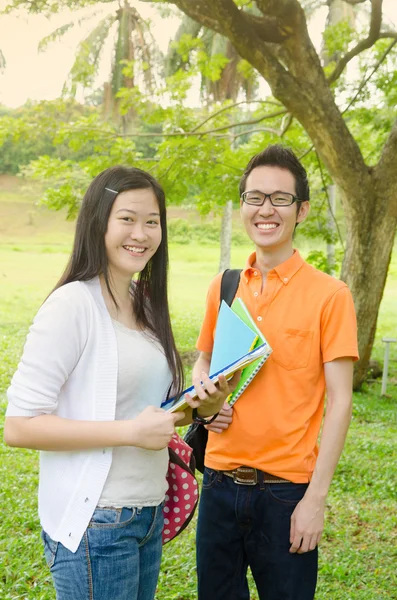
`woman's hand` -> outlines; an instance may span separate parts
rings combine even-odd
[[[185,416],[185,412],[179,412],[171,413],[157,407],[149,406],[142,411],[131,423],[133,423],[133,433],[130,446],[131,445],[151,450],[160,450],[167,447],[175,430],[175,422],[182,420]]]
[[[201,382],[199,377],[193,378],[193,383],[197,395],[194,399],[188,394],[184,397],[191,408],[197,408],[199,416],[206,418],[211,416],[220,412],[226,399],[234,390],[241,376],[241,371],[237,371],[228,382],[224,376],[219,376],[218,384],[214,384],[206,373],[201,373]]]

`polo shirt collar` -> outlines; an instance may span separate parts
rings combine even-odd
[[[293,255],[288,259],[279,265],[269,271],[268,276],[272,277],[277,276],[285,286],[287,285],[292,278],[298,271],[303,266],[304,262],[298,250],[294,249]],[[246,282],[247,284],[255,269],[253,266],[256,260],[256,252],[253,252],[248,258],[243,273]]]

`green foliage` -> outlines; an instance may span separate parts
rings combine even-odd
[[[99,24],[92,31],[85,40],[80,43],[76,54],[76,58],[69,75],[69,80],[64,87],[64,92],[74,97],[76,93],[78,84],[80,84],[85,88],[92,86],[98,71],[99,65],[99,59],[107,36],[111,27],[115,20],[114,15],[110,15],[101,20]]]
[[[203,77],[208,79],[213,82],[219,80],[221,76],[222,72],[225,67],[229,62],[228,58],[221,54],[215,54],[209,57],[205,51],[200,51],[197,55],[197,65],[199,70]]]
[[[244,59],[242,59],[238,62],[237,69],[238,73],[246,80],[250,80],[254,79],[255,74],[255,70],[249,62]]]
[[[306,261],[313,266],[318,269],[326,273],[339,275],[341,269],[344,252],[340,247],[336,249],[333,264],[331,265],[325,252],[321,250],[314,250],[310,251],[306,257]]]
[[[71,161],[62,161],[56,158],[52,158],[48,156],[43,156],[33,162],[24,170],[23,174],[28,177],[41,181],[47,179],[56,180],[56,187],[48,187],[43,196],[40,202],[55,210],[67,207],[67,218],[71,219],[75,218],[81,202],[83,190],[87,188],[91,179],[90,174],[75,163]]]
[[[206,222],[197,223],[193,223],[181,218],[169,220],[168,229],[169,238],[171,243],[184,245],[197,244],[216,246],[219,244],[221,230],[220,223],[210,223]],[[234,231],[232,234],[232,244],[246,244],[247,238],[241,231]]]
[[[375,165],[379,159],[385,142],[389,134],[395,119],[395,105],[388,107],[389,101],[395,91],[390,90],[389,94],[389,99],[383,109],[369,108],[365,106],[360,106],[349,112],[347,119],[349,127],[359,144],[364,157],[368,165]]]
[[[372,79],[372,86],[376,91],[377,95],[381,94],[382,99],[390,109],[392,109],[395,118],[395,107],[397,103],[397,73],[396,69],[397,53],[397,45],[394,45],[393,49],[377,70]],[[376,42],[374,50],[374,60],[379,61],[384,55],[391,43],[390,40],[385,40],[383,39]]]
[[[40,41],[38,47],[39,52],[43,52],[43,51],[47,50],[48,46],[54,42],[58,41],[69,31],[74,27],[75,23],[76,22],[72,21],[63,25],[59,27],[50,34],[41,40]]]
[[[333,61],[334,57],[339,58],[348,48],[357,35],[356,31],[352,26],[349,20],[343,20],[334,25],[331,25],[326,28],[323,34],[323,38],[325,46],[325,52],[329,59]]]
[[[8,13],[20,8],[27,10],[33,14],[43,14],[48,17],[63,10],[77,10],[89,6],[98,5],[98,0],[27,0],[9,0],[6,5],[4,12]],[[114,0],[101,0],[102,3],[112,2]]]
[[[34,103],[29,102],[22,107],[14,110],[7,110],[2,116],[0,113],[0,173],[18,173],[20,169],[31,161],[42,155],[51,155],[66,159],[72,154],[65,143],[54,143],[58,130],[65,121],[72,127],[74,120],[91,113],[91,109],[83,106],[72,100],[59,99],[51,102],[45,101]],[[73,157],[77,161],[92,153],[92,147],[87,146],[84,151],[73,151]]]
[[[52,125],[53,137],[52,142],[56,148],[62,148],[65,156],[81,155],[81,159],[74,161],[68,158],[63,162],[59,157],[48,154],[33,162],[24,172],[48,186],[43,198],[45,205],[57,209],[67,205],[69,218],[74,216],[90,178],[109,166],[115,164],[132,164],[151,171],[162,183],[166,190],[168,201],[175,204],[194,204],[199,212],[204,215],[212,211],[216,214],[220,214],[226,200],[231,199],[238,203],[238,184],[244,167],[253,154],[269,143],[279,142],[279,137],[266,130],[249,135],[241,135],[248,128],[241,124],[246,120],[262,117],[274,110],[273,105],[259,104],[243,109],[229,101],[213,106],[197,109],[181,104],[177,93],[186,83],[178,84],[177,78],[190,75],[180,70],[174,78],[176,91],[172,104],[165,107],[160,103],[156,104],[136,89],[124,88],[120,93],[120,98],[125,105],[124,110],[128,111],[130,102],[134,104],[137,117],[135,121],[137,133],[148,133],[149,137],[120,136],[115,125],[103,121],[98,111],[94,110],[69,121],[62,121]],[[319,237],[332,241],[327,228],[326,197],[321,190],[324,184],[319,175],[318,163],[315,155],[309,154],[305,159],[313,189],[312,212],[313,217],[300,227],[306,236]],[[284,143],[294,148],[298,154],[303,154],[310,142],[301,126],[294,122],[285,135]],[[151,138],[150,133],[182,131],[180,136]],[[280,116],[267,120],[267,126],[272,125],[275,131],[281,128]],[[240,123],[232,131],[238,136],[231,145],[231,133],[226,130],[231,123]],[[197,131],[200,135],[183,136],[183,131]]]
[[[177,41],[173,41],[170,43],[170,47],[175,50],[185,64],[188,63],[191,56],[191,53],[195,50],[203,50],[204,46],[202,40],[196,37],[189,33],[184,33]]]

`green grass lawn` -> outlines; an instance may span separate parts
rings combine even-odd
[[[354,414],[345,450],[336,474],[328,500],[327,520],[321,547],[318,600],[384,600],[397,597],[397,360],[397,345],[392,348],[389,397],[380,398],[380,382],[365,384],[361,392],[354,395]],[[20,356],[28,326],[35,312],[55,283],[66,263],[70,247],[72,226],[57,222],[58,216],[39,214],[44,224],[39,226],[36,212],[31,218],[35,224],[25,223],[29,199],[19,203],[20,212],[12,213],[22,222],[14,224],[8,211],[2,206],[0,193],[0,208],[10,217],[0,245],[0,413],[5,409],[5,392]],[[0,498],[2,519],[0,526],[0,600],[54,600],[55,596],[42,554],[36,506],[38,474],[38,455],[34,451],[10,449],[0,442]],[[217,269],[219,250],[215,247],[194,243],[170,248],[170,295],[173,323],[178,345],[183,352],[193,350],[203,313],[207,286]],[[187,531],[165,547],[156,600],[191,600],[195,598],[194,522]],[[394,255],[381,308],[374,355],[380,358],[384,352],[380,339],[384,335],[397,335],[397,248]],[[232,248],[232,266],[242,266],[250,250],[249,245]],[[303,255],[309,249],[306,241],[302,246]],[[29,236],[29,227],[36,229],[34,235]],[[11,198],[7,202],[16,209]],[[252,600],[258,599],[253,590]]]

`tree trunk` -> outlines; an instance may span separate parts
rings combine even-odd
[[[353,215],[348,212],[346,216],[348,235],[346,248],[341,277],[348,285],[354,298],[358,325],[358,338],[360,359],[356,365],[354,377],[354,388],[358,389],[366,377],[368,362],[370,358],[375,335],[380,303],[382,299],[392,252],[397,224],[397,216],[381,208],[384,199],[374,189],[373,206],[379,206],[378,210],[367,211],[363,209]],[[356,196],[363,197],[359,189]]]
[[[223,211],[221,227],[220,250],[220,255],[219,272],[223,271],[226,269],[230,268],[231,254],[231,246],[232,224],[233,204],[231,200],[228,200],[225,205]]]
[[[329,0],[329,11],[327,20],[330,25],[334,25],[344,20],[348,20],[354,27],[354,9],[352,5],[347,3],[343,0]]]
[[[335,246],[334,239],[336,231],[335,219],[336,217],[336,188],[335,184],[331,184],[328,188],[328,192],[329,204],[327,208],[327,228],[332,237],[332,241],[327,243],[327,262],[329,269],[330,274],[333,276],[335,275],[335,266],[336,262],[335,257]]]

